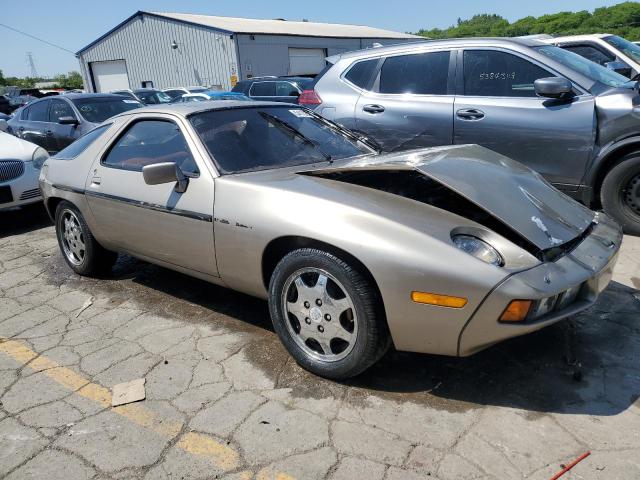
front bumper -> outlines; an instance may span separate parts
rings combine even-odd
[[[590,234],[570,252],[555,262],[547,262],[528,270],[509,276],[488,295],[462,330],[458,344],[458,356],[468,356],[503,340],[535,331],[585,309],[594,304],[598,296],[609,284],[622,241],[622,232],[618,225],[603,214],[598,214],[595,224]],[[570,303],[559,307],[536,319],[524,322],[502,323],[498,320],[510,302],[517,299],[538,301],[560,294],[579,285],[580,292],[576,299]]]
[[[24,173],[17,178],[4,182],[0,182],[0,188],[3,192],[0,192],[0,211],[29,204],[38,202],[43,200],[42,194],[39,187],[39,175],[40,171],[33,166],[32,162],[24,162]]]

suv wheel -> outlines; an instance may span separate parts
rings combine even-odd
[[[601,187],[601,200],[604,211],[620,223],[625,233],[635,235],[640,235],[640,154],[635,153],[626,157],[607,174]]]
[[[274,328],[286,348],[302,367],[320,376],[335,379],[344,379],[357,375],[375,363],[386,351],[391,342],[378,292],[364,276],[350,265],[329,253],[314,249],[300,249],[287,254],[278,264],[271,278],[269,289],[269,305]]]

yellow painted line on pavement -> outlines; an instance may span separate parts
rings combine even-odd
[[[65,388],[74,392],[78,395],[95,402],[106,408],[111,407],[111,392],[106,388],[98,384],[92,383],[71,369],[60,366],[55,362],[35,352],[20,342],[0,337],[0,353],[4,353],[18,362],[37,372],[41,372],[45,375]],[[182,436],[176,445],[180,448],[193,455],[209,459],[214,465],[226,472],[238,468],[240,461],[239,455],[235,450],[207,435],[194,432],[188,432]],[[182,422],[166,422],[154,412],[141,404],[134,403],[113,408],[110,410],[124,417],[134,423],[171,439],[178,435],[182,428]],[[245,474],[251,472],[241,472]],[[288,479],[292,477],[283,477]]]

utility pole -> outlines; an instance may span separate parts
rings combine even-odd
[[[35,65],[32,52],[27,52],[26,57],[27,55],[27,62],[30,68],[30,73],[32,78],[37,78],[38,74]]]

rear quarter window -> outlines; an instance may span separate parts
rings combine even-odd
[[[56,154],[53,158],[63,160],[70,160],[75,158],[83,152],[99,138],[112,124],[105,124],[107,125],[102,125],[90,131],[76,140],[67,147]]]
[[[379,61],[378,57],[377,59],[372,59],[358,62],[349,68],[344,77],[349,82],[363,89],[367,89],[369,87],[370,81],[377,68]]]

